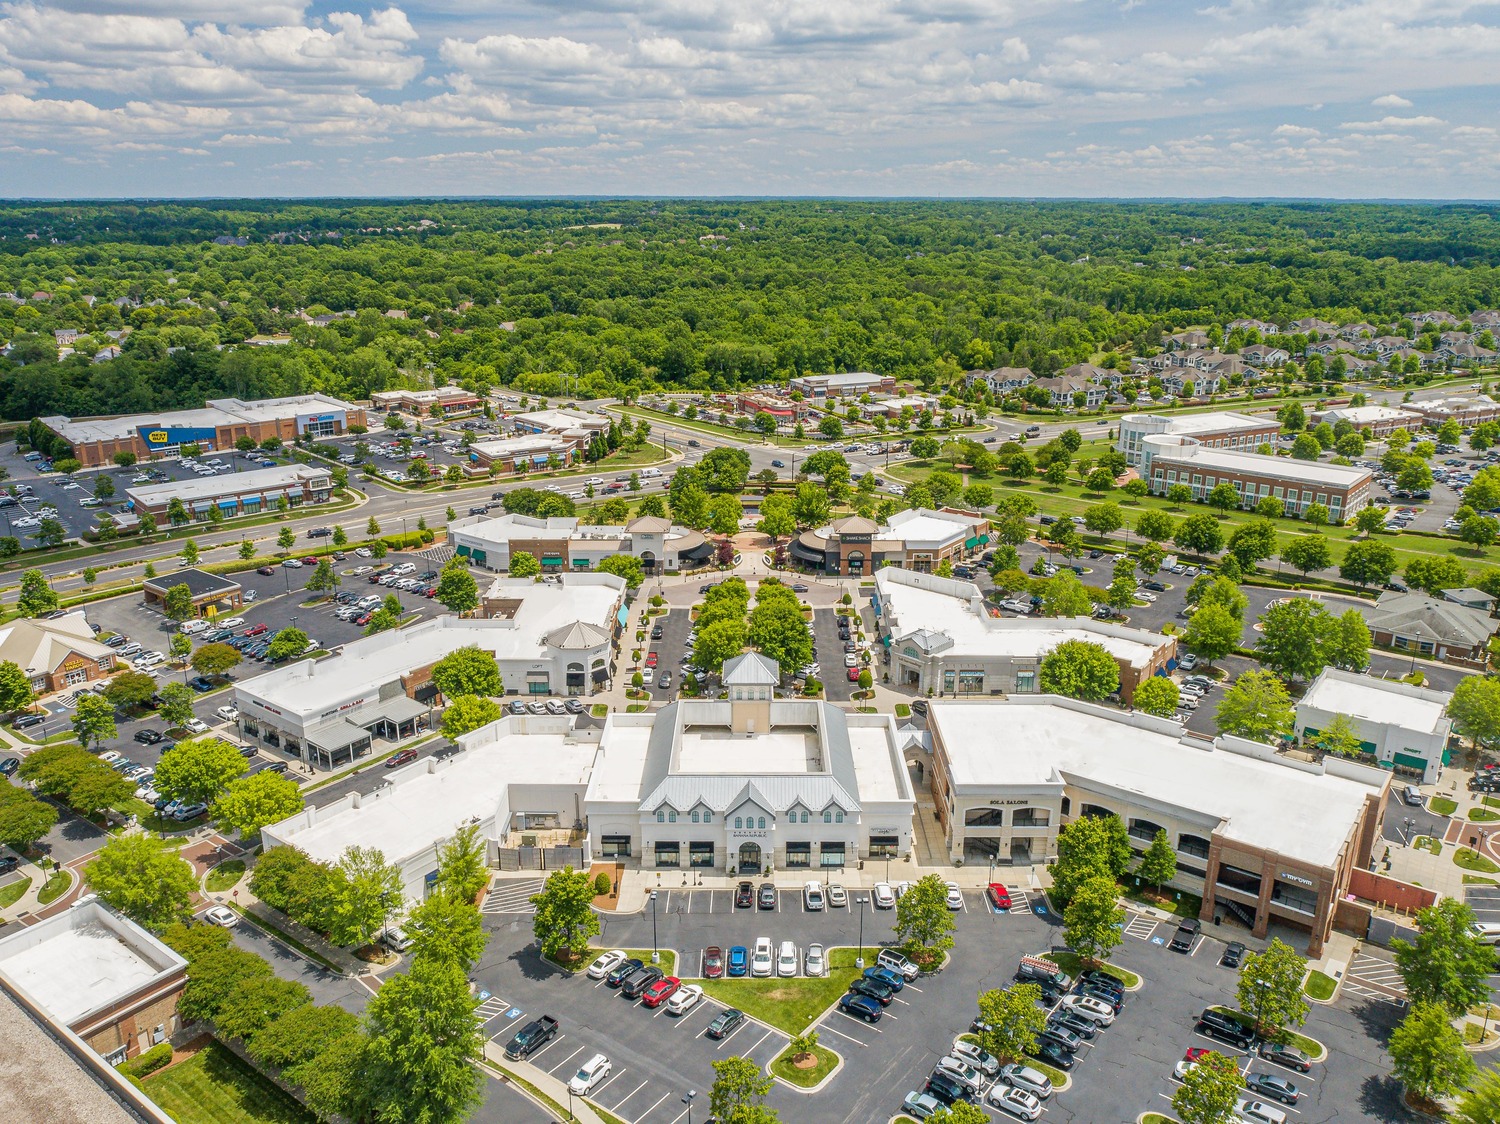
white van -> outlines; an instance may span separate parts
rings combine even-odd
[[[208,623],[200,619],[184,621],[180,626],[180,632],[186,635],[192,636],[207,631],[209,627]]]
[[[660,469],[652,467],[641,470],[640,475],[642,479],[652,479],[661,477],[662,473]]]

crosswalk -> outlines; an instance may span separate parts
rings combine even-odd
[[[1344,977],[1342,991],[1346,994],[1369,1000],[1402,1003],[1406,997],[1405,987],[1398,969],[1392,961],[1362,953],[1355,956]]]
[[[503,1014],[509,1009],[510,1005],[504,998],[492,996],[483,1000],[475,1010],[475,1019],[478,1026],[482,1028],[489,1022]]]
[[[1009,886],[1007,890],[1011,903],[1008,913],[1013,914],[1028,914],[1031,910],[1029,893],[1019,887]]]
[[[1159,924],[1157,919],[1145,914],[1132,914],[1129,921],[1124,929],[1124,935],[1138,939],[1147,940],[1152,936]]]
[[[536,912],[529,899],[542,890],[545,880],[537,877],[520,880],[503,880],[493,885],[481,906],[481,912],[488,914],[504,914],[531,915]]]

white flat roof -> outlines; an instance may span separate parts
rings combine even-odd
[[[1098,625],[1084,618],[1056,619],[995,618],[975,610],[975,598],[982,604],[979,588],[971,583],[940,579],[885,566],[874,575],[883,601],[888,601],[896,621],[895,640],[920,630],[942,633],[953,642],[943,656],[1040,657],[1067,640],[1082,640],[1102,646],[1114,657],[1134,667],[1145,666],[1169,639],[1147,631],[1115,625]],[[956,587],[953,595],[907,583],[918,582]]]
[[[1374,787],[1341,777],[1315,773],[1221,749],[1197,748],[1164,731],[1165,720],[1134,720],[1105,710],[1046,695],[999,701],[930,703],[930,723],[946,750],[954,783],[959,786],[994,787],[1077,783],[1113,789],[1220,819],[1219,833],[1228,839],[1320,867],[1332,867]]]
[[[309,827],[278,834],[316,860],[334,863],[350,845],[378,846],[390,862],[399,862],[421,853],[471,819],[488,820],[496,814],[501,799],[511,784],[585,785],[598,746],[593,741],[575,741],[560,733],[511,733],[508,727],[495,742],[476,744],[430,771],[398,779],[394,787],[363,796],[359,807],[343,807]]]
[[[1403,691],[1379,679],[1334,673],[1330,671],[1319,676],[1309,687],[1298,705],[1428,734],[1438,731],[1445,720],[1446,706],[1453,696],[1449,693],[1421,689],[1402,684]]]
[[[595,763],[588,794],[590,800],[636,804],[643,798],[643,780],[652,733],[654,716],[650,714],[626,715],[611,712],[601,739],[602,750]]]
[[[676,772],[682,774],[728,775],[789,774],[823,772],[810,766],[819,756],[819,740],[816,731],[791,727],[778,727],[748,739],[742,734],[735,734],[726,727],[689,727],[682,732],[678,750]]]
[[[1245,414],[1227,411],[1213,411],[1205,413],[1169,416],[1166,432],[1191,436],[1205,432],[1230,432],[1243,429],[1258,429],[1280,424],[1273,418],[1258,418]],[[1132,419],[1143,415],[1129,415],[1121,419],[1123,425]],[[1158,417],[1148,414],[1143,417]]]
[[[304,716],[320,713],[365,690],[372,700],[381,686],[413,670],[433,664],[458,648],[474,645],[492,653],[498,661],[542,658],[545,637],[560,627],[581,621],[608,629],[624,583],[611,575],[565,575],[561,585],[497,580],[488,592],[491,597],[511,593],[524,598],[513,619],[463,619],[446,614],[404,629],[352,641],[340,654],[316,661],[306,659],[268,672],[240,684],[238,690]]]
[[[141,956],[111,929],[95,922],[53,933],[49,938],[0,961],[5,974],[45,1007],[59,1022],[70,1023],[113,999],[121,998],[145,986],[161,973],[162,968]]]
[[[863,803],[909,799],[902,791],[893,768],[905,766],[893,766],[891,745],[885,725],[850,725],[847,730],[858,788],[858,799]]]
[[[1389,420],[1408,420],[1420,423],[1422,417],[1414,412],[1397,408],[1380,405],[1334,407],[1325,411],[1325,415],[1348,421],[1356,426]]]
[[[351,404],[325,395],[315,394],[248,401],[232,398],[207,401],[204,408],[155,413],[78,419],[56,416],[46,417],[41,420],[65,439],[78,442],[112,440],[133,437],[139,428],[215,428],[240,423],[291,419],[303,414],[355,410]]]
[[[1299,483],[1321,484],[1352,488],[1372,478],[1370,472],[1365,469],[1280,456],[1222,450],[1200,445],[1179,448],[1168,448],[1153,453],[1154,460],[1220,469],[1234,472],[1276,477]]]
[[[176,498],[188,503],[199,500],[210,500],[225,496],[284,490],[289,486],[319,479],[331,481],[331,469],[297,464],[202,476],[158,484],[127,488],[127,496],[146,506],[157,506]]]

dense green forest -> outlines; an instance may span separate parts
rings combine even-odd
[[[828,371],[871,370],[940,385],[968,368],[1016,365],[1044,374],[1109,352],[1151,348],[1165,331],[1242,317],[1395,323],[1403,312],[1439,307],[1459,315],[1500,305],[1500,227],[1493,206],[938,201],[331,200],[0,205],[0,306],[0,416],[12,419],[180,408],[223,394],[253,397],[318,390],[356,399],[388,387],[450,381],[557,395],[563,374],[577,374],[580,397],[659,387],[718,388]],[[55,329],[78,329],[77,353],[58,361]],[[290,347],[233,347],[255,334],[286,334]],[[332,312],[355,313],[320,328],[307,319]],[[116,344],[120,357],[92,363],[99,349]]]

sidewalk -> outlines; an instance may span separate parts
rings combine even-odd
[[[567,1111],[570,1099],[566,1083],[527,1062],[513,1062],[505,1057],[503,1048],[491,1040],[485,1043],[484,1052],[486,1060],[492,1064],[518,1076]],[[572,1111],[575,1119],[583,1124],[604,1124],[603,1120],[582,1097],[571,1097]],[[528,1092],[517,1085],[518,1090],[525,1096]]]

